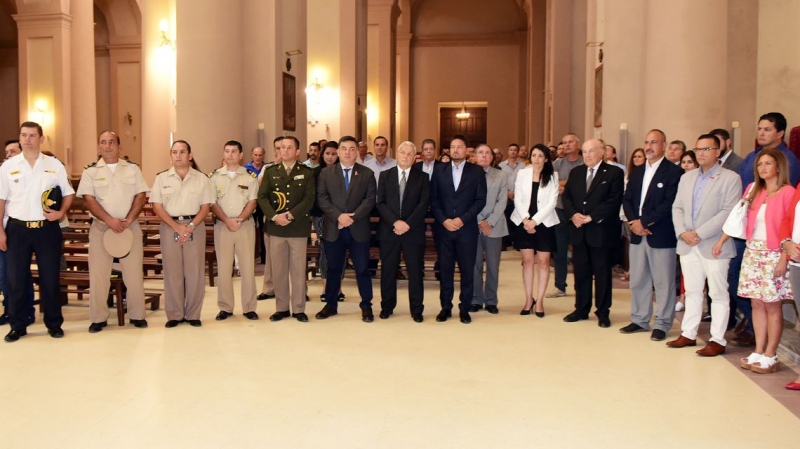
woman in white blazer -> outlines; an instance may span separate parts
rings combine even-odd
[[[523,277],[525,292],[525,305],[520,315],[529,315],[535,305],[534,313],[540,318],[545,316],[543,301],[548,283],[550,270],[550,255],[555,249],[555,230],[551,227],[559,223],[559,219],[555,211],[558,194],[558,177],[551,162],[549,149],[540,143],[532,148],[530,155],[530,165],[518,172],[515,183],[514,208],[511,219],[515,225],[514,244],[523,256]],[[538,300],[533,298],[534,257],[537,252],[539,278]]]

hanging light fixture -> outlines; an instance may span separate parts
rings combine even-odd
[[[456,118],[461,121],[464,121],[470,118],[470,113],[466,111],[465,105],[463,101],[462,103],[462,110],[458,113],[456,114]]]

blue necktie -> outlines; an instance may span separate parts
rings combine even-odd
[[[345,176],[345,190],[347,191],[349,190],[350,178],[349,174],[351,169],[352,168],[344,168]]]

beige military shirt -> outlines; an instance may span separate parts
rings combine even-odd
[[[120,158],[113,172],[104,159],[100,160],[85,167],[77,191],[77,197],[88,195],[93,196],[104,210],[113,218],[124,219],[129,212],[135,196],[140,193],[147,191],[148,187],[138,165]]]
[[[231,178],[226,167],[222,167],[211,173],[209,177],[214,187],[216,195],[216,201],[227,217],[234,218],[240,214],[249,201],[256,200],[258,192],[258,186],[257,175],[241,166],[239,166],[234,177]]]
[[[173,167],[156,175],[150,197],[150,203],[160,203],[166,212],[171,216],[193,216],[199,212],[200,207],[204,204],[213,204],[215,200],[214,189],[208,177],[195,169],[190,168],[183,181]]]

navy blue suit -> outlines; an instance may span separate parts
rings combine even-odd
[[[647,244],[652,248],[675,248],[677,241],[672,220],[672,207],[677,191],[680,178],[685,171],[680,167],[665,160],[659,165],[649,185],[648,191],[644,193],[645,197],[641,215],[639,213],[639,207],[643,193],[641,189],[645,172],[645,164],[634,168],[629,175],[628,187],[623,197],[623,210],[628,221],[641,220],[642,226],[651,231],[652,235],[647,236]],[[631,233],[631,244],[637,245],[641,243],[643,237]]]
[[[485,171],[479,166],[464,161],[458,190],[455,189],[452,171],[452,163],[435,165],[430,187],[431,209],[435,220],[433,228],[440,273],[440,299],[442,310],[449,311],[453,308],[455,263],[458,264],[461,277],[460,285],[459,308],[463,314],[469,311],[473,293],[473,273],[475,264],[479,232],[476,215],[485,207],[487,188]],[[445,220],[460,218],[464,225],[456,231],[448,231],[442,224]]]

